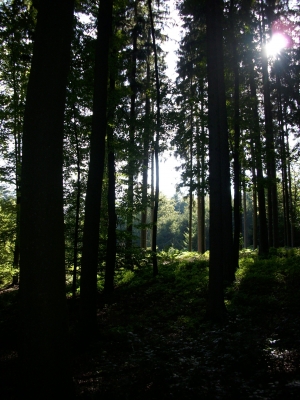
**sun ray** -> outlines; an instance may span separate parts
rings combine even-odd
[[[287,47],[288,45],[288,39],[285,34],[279,32],[275,32],[277,33],[273,34],[271,39],[266,45],[266,50],[268,57],[273,57],[277,55],[282,49]]]

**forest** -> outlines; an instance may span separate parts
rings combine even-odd
[[[52,399],[60,397],[68,399],[291,399],[300,397],[300,165],[299,161],[300,51],[300,1],[292,0],[2,0],[0,6],[0,396],[4,399]],[[160,182],[161,173],[178,176],[175,194],[168,198]],[[175,72],[171,74],[167,59],[173,30],[178,32]],[[177,159],[177,171],[165,171],[161,159]]]

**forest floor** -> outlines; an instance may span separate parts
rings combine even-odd
[[[194,253],[179,254],[161,258],[159,276],[151,278],[151,269],[149,265],[134,271],[118,271],[116,278],[116,288],[110,299],[99,296],[98,323],[98,338],[83,349],[76,345],[76,312],[70,312],[70,342],[73,348],[73,377],[76,390],[76,398],[87,399],[272,399],[300,399],[300,253],[282,252],[266,260],[258,260],[254,252],[242,254],[236,282],[224,291],[228,313],[226,321],[222,325],[213,324],[205,320],[205,308],[207,292],[208,264],[206,259]],[[0,398],[5,399],[17,399],[18,366],[16,345],[17,339],[17,315],[16,306],[17,290],[0,292]]]

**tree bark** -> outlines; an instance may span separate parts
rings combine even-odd
[[[205,252],[205,174],[206,170],[205,155],[206,146],[205,145],[206,140],[205,135],[204,99],[204,85],[202,80],[200,87],[201,89],[201,101],[200,118],[201,128],[200,135],[198,131],[197,132],[197,167],[199,176],[198,177],[198,202],[197,206],[198,212],[198,252],[202,254]],[[199,123],[197,125],[197,131],[198,129]]]
[[[72,292],[73,300],[76,300],[77,280],[78,254],[78,249],[79,227],[80,212],[81,186],[81,170],[80,165],[81,163],[80,150],[78,134],[76,122],[76,118],[75,105],[73,106],[74,118],[74,130],[76,149],[76,158],[77,180],[76,185],[77,189],[76,196],[75,222],[74,232],[73,253],[73,271]]]
[[[246,185],[244,180],[243,187],[243,206],[244,224],[243,234],[244,240],[244,246],[242,247],[247,248],[248,246],[248,230],[247,211],[247,200],[246,193],[247,195],[246,189]]]
[[[288,182],[289,202],[290,202],[289,206],[291,218],[290,226],[291,232],[291,247],[294,247],[294,220],[295,222],[294,213],[294,208],[292,196],[292,189],[291,170],[290,154],[289,145],[289,141],[287,137],[287,154],[288,158],[287,160],[288,178]],[[288,129],[286,126],[286,130]]]
[[[266,147],[266,159],[268,182],[268,228],[269,244],[276,248],[279,246],[278,237],[278,202],[277,193],[276,170],[275,150],[274,141],[274,134],[272,116],[272,106],[270,96],[270,90],[268,68],[268,61],[266,52],[262,50],[262,68],[263,82],[264,106],[265,125]],[[262,13],[262,27],[263,33],[261,33],[261,45],[262,49],[265,47],[264,20],[264,16],[263,7],[261,7]]]
[[[191,252],[192,250],[192,228],[193,200],[193,130],[194,126],[193,121],[194,117],[193,112],[193,105],[191,105],[190,126],[191,136],[190,134],[189,155],[190,172],[189,193],[189,221],[188,228],[189,226],[188,237],[188,251]],[[191,82],[191,96],[193,96],[192,89],[192,79]]]
[[[22,154],[21,150],[22,144],[22,124],[23,112],[21,104],[24,97],[24,86],[20,82],[21,78],[24,78],[28,70],[21,73],[18,70],[18,56],[21,51],[17,49],[19,45],[18,40],[19,38],[14,29],[12,36],[10,52],[12,78],[13,96],[12,100],[13,112],[13,128],[14,144],[15,166],[16,203],[16,234],[14,250],[13,265],[14,270],[13,273],[13,284],[18,284],[19,272],[18,270],[20,262],[20,218],[21,196],[21,174]],[[22,9],[22,5],[15,2],[11,3],[12,11],[12,16],[14,20],[14,26],[18,27],[18,17]]]
[[[252,171],[252,175],[253,187],[252,191],[253,207],[253,218],[252,216],[253,224],[253,249],[254,251],[257,247],[257,180],[255,156],[253,137],[251,137],[250,140],[250,145],[252,161],[252,166],[251,164]]]
[[[209,289],[207,309],[207,316],[212,319],[223,319],[225,311],[223,288],[224,277],[229,281],[234,281],[233,254],[231,196],[230,185],[229,149],[224,80],[223,41],[222,25],[223,15],[223,0],[213,0],[207,3],[206,19],[207,23],[207,60],[208,82],[208,115],[209,137],[209,168],[210,174],[209,178],[210,192],[210,251],[209,274]]]
[[[113,0],[100,1],[98,20],[98,33],[96,45],[95,75],[94,80],[93,114],[90,150],[90,157],[86,196],[83,241],[80,290],[81,304],[80,321],[81,319],[81,329],[83,337],[93,335],[96,330],[97,323],[96,319],[97,315],[97,277],[100,221],[100,214],[105,155],[105,142],[107,123],[107,118],[108,66],[108,62],[110,43],[112,28],[112,18]]]
[[[143,147],[144,145],[143,164],[143,170],[142,193],[142,201],[141,224],[141,248],[147,250],[147,231],[146,227],[147,221],[147,210],[148,206],[147,202],[148,192],[148,177],[149,153],[150,131],[150,97],[148,92],[150,88],[150,59],[149,61],[150,53],[150,45],[147,48],[147,67],[146,88],[145,111],[145,119],[144,140]],[[150,31],[148,37],[148,41],[150,44]]]
[[[257,191],[259,214],[259,254],[264,257],[268,255],[269,251],[268,230],[267,224],[266,209],[265,201],[264,182],[262,160],[262,149],[260,137],[260,130],[258,108],[258,101],[256,91],[256,86],[254,76],[254,68],[252,60],[251,55],[249,55],[249,74],[250,90],[252,101],[253,129],[254,143],[255,147],[253,153],[256,164],[257,174]]]
[[[132,51],[131,60],[130,83],[131,94],[130,101],[130,115],[129,138],[128,165],[128,180],[127,203],[128,201],[127,210],[127,225],[126,229],[127,233],[126,240],[126,252],[125,257],[127,266],[131,269],[133,268],[132,258],[133,228],[133,219],[134,197],[134,180],[136,160],[134,154],[136,122],[136,103],[137,85],[136,81],[137,61],[137,50],[138,28],[138,13],[137,8],[139,0],[135,0],[133,5],[134,9],[134,15],[135,25],[132,31]]]
[[[28,86],[24,120],[22,183],[21,241],[20,312],[21,331],[20,340],[20,351],[22,386],[21,391],[23,398],[38,398],[53,399],[59,395],[64,398],[72,398],[71,387],[71,379],[68,361],[67,323],[66,312],[64,245],[63,194],[62,178],[64,114],[67,80],[70,63],[70,49],[72,32],[74,1],[40,0],[38,12],[32,63]]]
[[[205,252],[205,198],[199,189],[198,194],[197,201],[198,229],[198,252],[202,254]]]
[[[234,152],[233,156],[234,162],[234,178],[233,176],[234,184],[234,233],[233,246],[234,250],[233,253],[234,257],[233,261],[236,269],[238,268],[240,243],[241,223],[241,192],[240,175],[241,173],[240,156],[240,92],[239,63],[237,51],[237,42],[234,30],[234,1],[231,0],[230,5],[230,20],[231,38],[232,60],[232,67],[234,78]]]
[[[291,236],[290,215],[290,211],[289,186],[288,177],[287,162],[288,164],[287,150],[285,140],[285,136],[283,114],[282,95],[280,73],[279,68],[276,68],[276,75],[277,97],[277,108],[279,128],[279,132],[280,154],[281,162],[282,184],[283,210],[284,212],[284,246],[291,247]]]
[[[112,293],[114,289],[114,279],[116,259],[116,239],[117,241],[116,232],[117,219],[116,212],[116,201],[115,188],[116,184],[115,173],[115,164],[114,141],[113,120],[115,109],[115,105],[112,105],[108,111],[108,120],[110,123],[107,127],[108,156],[108,235],[107,240],[106,263],[104,289],[106,296]],[[111,73],[110,82],[110,92],[111,98],[113,98],[115,87],[115,82],[114,73]]]
[[[152,38],[154,51],[155,67],[156,94],[156,104],[157,108],[156,123],[156,135],[154,147],[156,177],[155,182],[154,204],[153,213],[153,221],[152,242],[153,264],[153,276],[156,276],[158,274],[157,251],[156,247],[157,239],[157,226],[158,214],[159,192],[159,148],[160,126],[160,87],[158,65],[158,61],[156,45],[155,36],[154,24],[152,10],[151,0],[148,0],[149,14],[150,18]]]

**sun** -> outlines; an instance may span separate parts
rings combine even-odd
[[[267,56],[269,57],[273,57],[277,55],[284,48],[288,47],[289,42],[287,37],[284,33],[277,32],[272,35],[272,36],[271,40],[266,44],[266,48]]]

